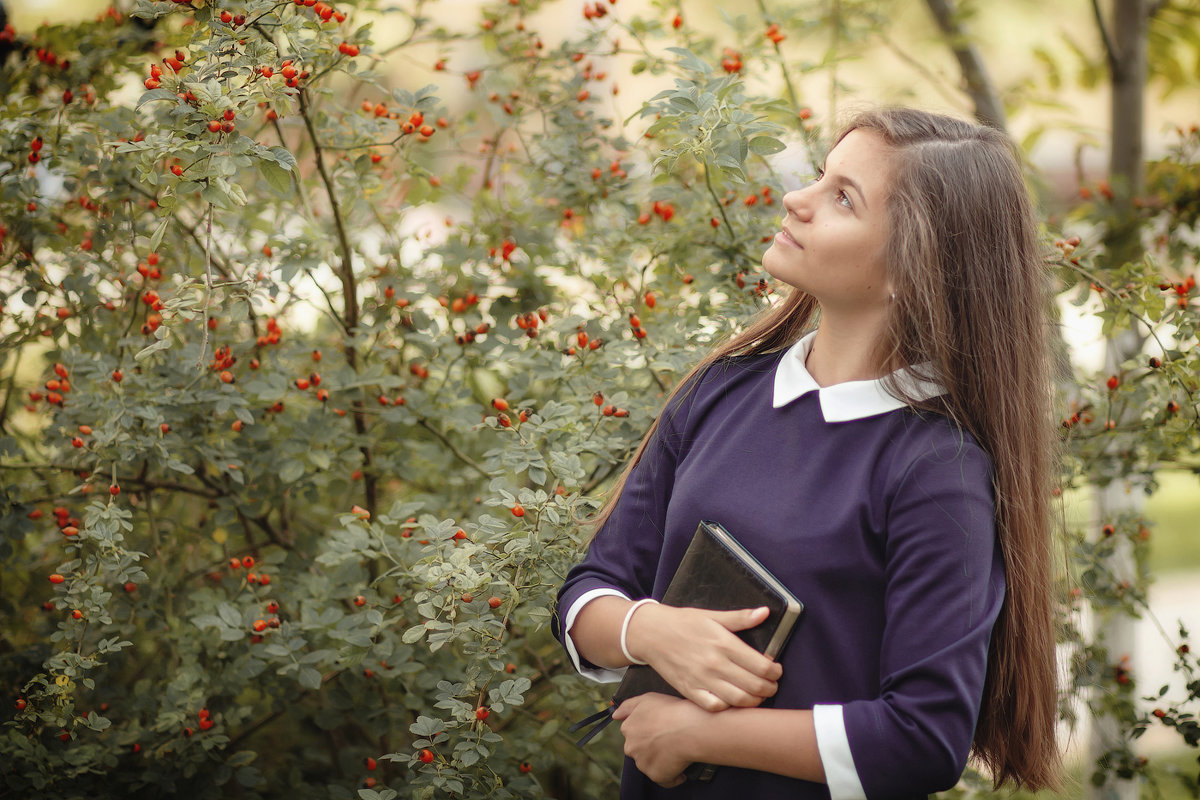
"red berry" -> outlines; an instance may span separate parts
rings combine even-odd
[[[255,559],[251,556],[246,556],[241,560],[241,565],[247,569],[253,568],[255,564]]]
[[[418,757],[420,761],[426,764],[431,763],[434,759],[434,755],[431,750],[427,749],[422,749],[419,754]]]
[[[1114,375],[1109,377],[1106,382],[1107,388],[1110,390],[1115,390],[1119,385],[1119,381],[1118,377]]]
[[[499,607],[502,603],[502,599],[497,596],[491,596],[488,601],[489,606],[494,609]]]
[[[252,627],[254,631],[260,633],[266,629],[267,625],[266,621],[262,619],[258,619],[253,623]]]
[[[517,504],[512,507],[511,511],[514,516],[519,518],[524,516],[525,512],[524,508],[519,504]]]
[[[505,411],[509,409],[509,404],[506,399],[501,398],[496,398],[491,401],[492,406],[499,411]]]
[[[520,763],[519,768],[520,772],[526,773],[531,772],[532,766],[528,761],[524,761]]]
[[[18,697],[14,704],[17,711],[23,711],[27,705],[27,701],[23,698]]]
[[[475,712],[475,716],[477,720],[485,720],[489,716],[489,712],[487,708],[481,706],[476,708]]]
[[[365,596],[359,595],[353,598],[353,602],[355,606],[360,607],[364,606],[367,602]]]

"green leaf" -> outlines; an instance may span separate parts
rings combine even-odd
[[[278,194],[282,195],[291,191],[292,172],[273,161],[262,159],[257,162],[260,170],[270,187]]]
[[[278,472],[279,480],[285,483],[293,483],[302,477],[305,472],[305,466],[303,462],[296,459],[287,459],[281,465]]]
[[[219,605],[216,611],[222,622],[231,627],[240,628],[242,624],[242,614],[233,606],[226,602]]]
[[[422,715],[419,715],[416,721],[409,726],[410,732],[419,737],[431,738],[445,729],[445,723],[441,720]]]
[[[785,149],[786,145],[776,138],[767,136],[758,136],[751,139],[748,143],[749,149],[757,155],[769,155],[780,152]]]
[[[156,251],[159,247],[165,234],[167,228],[172,218],[170,216],[166,216],[161,219],[149,241],[149,250]]]
[[[169,100],[174,103],[178,103],[179,99],[174,92],[164,88],[157,88],[144,92],[139,98],[135,108],[139,108],[146,103],[158,100]]]
[[[311,667],[302,667],[299,672],[298,677],[299,683],[307,689],[316,690],[320,689],[322,677],[320,671]]]

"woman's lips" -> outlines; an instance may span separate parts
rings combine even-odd
[[[796,248],[803,249],[801,245],[790,235],[786,229],[785,229],[776,234],[775,239],[781,243]]]

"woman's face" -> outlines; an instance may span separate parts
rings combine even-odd
[[[890,233],[889,214],[884,201],[891,173],[891,148],[874,132],[854,129],[835,146],[826,159],[823,174],[807,187],[785,194],[783,203],[786,213],[781,229],[761,260],[767,272],[782,282],[813,295],[825,311],[857,313],[886,307],[891,290],[885,266],[885,255]]]

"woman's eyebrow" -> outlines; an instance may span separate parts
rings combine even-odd
[[[840,180],[854,190],[860,197],[864,209],[869,210],[869,205],[867,201],[865,193],[858,183],[848,176],[843,175],[838,177]]]
[[[869,206],[865,193],[859,183],[852,178],[844,174],[836,174],[836,179],[852,188],[860,197],[864,209],[869,210]],[[827,161],[827,157],[822,162],[819,170],[822,177],[826,175]]]

